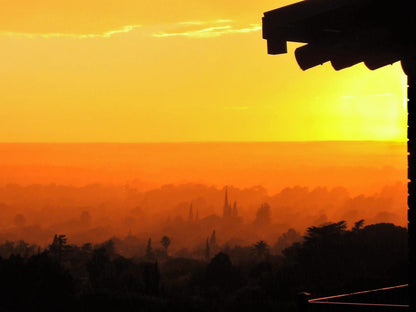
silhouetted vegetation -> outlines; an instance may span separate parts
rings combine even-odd
[[[310,291],[314,296],[327,295],[407,283],[407,229],[386,223],[364,226],[364,221],[360,220],[349,231],[345,221],[309,227],[302,238],[293,228],[280,236],[272,249],[264,239],[248,246],[218,245],[217,240],[222,234],[216,230],[208,239],[201,240],[201,255],[185,257],[166,256],[171,240],[167,235],[161,238],[162,254],[154,251],[151,238],[141,244],[142,255],[127,258],[120,255],[117,246],[123,246],[117,237],[96,245],[86,243],[80,247],[68,243],[65,235],[55,235],[49,247],[42,251],[36,246],[31,246],[24,242],[5,242],[0,245],[0,311],[235,311],[239,310],[274,311],[295,311],[295,295],[300,291]]]
[[[36,185],[24,186],[14,185],[0,186],[0,242],[25,240],[29,243],[44,246],[51,244],[51,238],[56,232],[65,233],[72,243],[80,245],[86,242],[95,244],[119,237],[113,241],[122,256],[131,257],[141,255],[146,247],[145,243],[151,236],[152,240],[151,248],[154,254],[166,254],[166,248],[159,243],[164,235],[174,241],[168,248],[169,256],[197,256],[204,258],[206,246],[206,238],[209,237],[211,257],[219,252],[210,240],[214,230],[222,234],[215,242],[222,245],[251,245],[260,240],[267,241],[273,250],[286,248],[283,240],[279,246],[275,246],[276,239],[290,229],[302,234],[308,226],[345,219],[351,226],[359,219],[365,219],[368,224],[390,222],[405,226],[407,221],[406,215],[407,195],[406,184],[399,183],[370,193],[361,193],[351,194],[346,188],[338,187],[334,188],[320,187],[312,188],[297,186],[283,188],[278,193],[269,195],[264,187],[240,188],[231,186],[220,188],[199,184],[167,185],[147,191],[125,186],[88,185],[81,187],[58,185]],[[292,238],[286,242],[291,243]]]

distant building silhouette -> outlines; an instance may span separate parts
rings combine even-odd
[[[232,215],[234,218],[238,217],[237,203],[238,202],[234,201],[232,213]]]
[[[223,218],[224,218],[238,217],[237,204],[235,200],[233,205],[232,207],[228,200],[228,188],[226,185],[225,192],[225,197],[223,209]]]

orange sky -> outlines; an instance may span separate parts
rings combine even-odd
[[[265,40],[261,38],[261,19],[263,12],[287,4],[292,1],[247,1],[216,0],[204,1],[178,0],[160,1],[142,0],[96,1],[17,0],[1,2],[0,21],[0,142],[165,142],[188,141],[375,140],[406,140],[405,78],[398,63],[372,72],[361,64],[336,73],[328,64],[303,72],[297,66],[293,53],[296,44],[289,45],[289,55],[267,56]]]

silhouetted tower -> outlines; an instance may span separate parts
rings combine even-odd
[[[237,204],[235,200],[234,202],[232,211],[232,215],[234,218],[238,217],[238,215]]]
[[[223,209],[223,217],[226,218],[231,216],[232,214],[232,210],[230,205],[228,201],[228,188],[226,185],[225,192],[225,197]]]
[[[189,215],[188,219],[191,223],[193,220],[193,207],[191,202],[189,210]]]

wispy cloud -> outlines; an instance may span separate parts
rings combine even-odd
[[[119,29],[111,30],[100,33],[89,33],[85,34],[81,33],[80,34],[76,33],[61,33],[57,32],[51,33],[33,33],[11,32],[0,32],[0,35],[7,36],[18,36],[30,38],[52,38],[65,37],[81,39],[96,38],[109,38],[115,35],[124,33],[128,33],[132,31],[137,28],[141,27],[141,25],[126,25]]]
[[[205,38],[217,37],[229,34],[240,34],[260,31],[262,27],[258,24],[239,24],[230,19],[219,19],[212,21],[185,21],[168,25],[158,25],[157,28],[161,29],[161,26],[168,30],[154,32],[150,29],[148,29],[150,35],[157,38],[174,37]],[[143,26],[141,25],[127,25],[120,28],[96,33],[73,33],[57,32],[41,33],[19,32],[0,32],[0,36],[9,36],[31,38],[71,38],[78,39],[101,38],[110,38],[123,33],[129,33]]]
[[[233,20],[223,19],[213,21],[192,21],[182,22],[173,26],[182,26],[180,30],[177,29],[175,30],[158,32],[153,34],[153,37],[160,38],[171,37],[175,37],[204,38],[216,37],[228,34],[232,34],[245,33],[255,32],[261,30],[261,26],[259,24],[255,24],[243,25],[234,23]],[[190,26],[187,28],[183,26]]]

